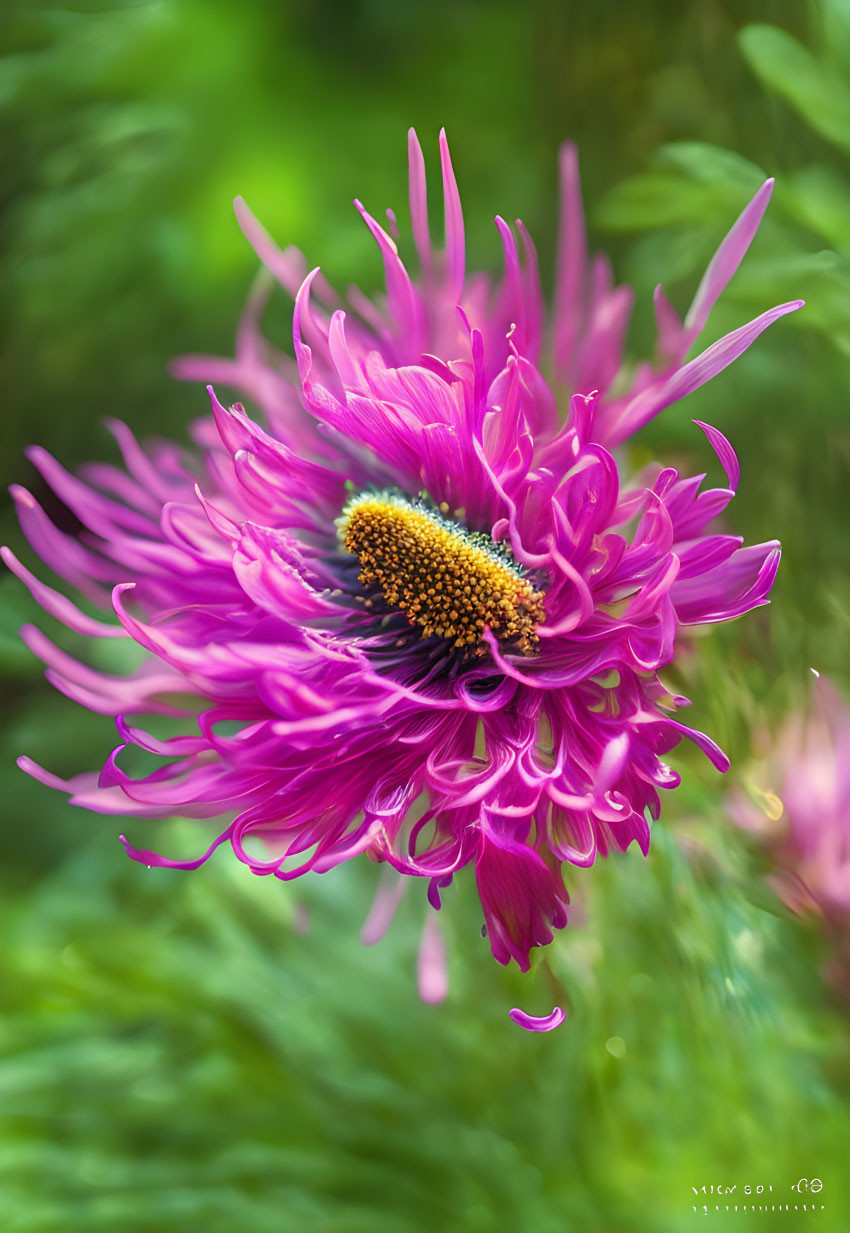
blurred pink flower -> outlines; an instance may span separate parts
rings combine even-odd
[[[791,715],[770,747],[758,773],[758,788],[753,774],[746,787],[733,790],[726,801],[731,818],[741,827],[757,835],[775,865],[768,882],[792,913],[818,917],[838,948],[827,974],[850,992],[850,752],[850,711],[833,683],[819,675],[813,684],[808,712]]]

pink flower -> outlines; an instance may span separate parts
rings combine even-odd
[[[728,760],[709,738],[673,718],[686,699],[670,697],[657,679],[687,626],[729,619],[767,601],[780,556],[775,541],[746,548],[738,537],[709,529],[735,493],[739,465],[722,434],[700,423],[727,476],[725,487],[700,490],[704,476],[684,477],[671,467],[629,477],[610,451],[654,415],[722,371],[765,327],[800,303],[782,304],[685,362],[718,296],[746,252],[770,195],[769,181],[748,205],[712,261],[683,324],[658,291],[659,364],[623,370],[622,349],[632,292],[614,286],[606,259],[587,261],[575,150],[562,151],[562,225],[553,317],[545,319],[534,248],[523,226],[496,220],[506,266],[501,284],[465,270],[463,217],[444,134],[440,140],[446,247],[435,252],[430,239],[422,153],[410,134],[411,221],[422,275],[410,278],[393,238],[357,203],[383,259],[387,295],[380,302],[350,292],[350,313],[294,249],[279,250],[239,200],[236,215],[263,263],[294,298],[294,361],[270,347],[258,332],[265,287],[251,296],[231,361],[189,357],[176,366],[180,376],[238,386],[261,410],[265,426],[211,394],[213,415],[195,425],[193,455],[161,442],[143,450],[124,425],[112,424],[126,468],[93,465],[78,479],[37,448],[30,458],[86,529],[78,538],[58,531],[28,492],[15,491],[25,535],[53,571],[112,617],[97,621],[31,574],[8,550],[4,557],[49,614],[86,637],[128,637],[145,653],[142,667],[125,678],[109,677],[73,659],[31,626],[22,632],[55,686],[82,705],[115,718],[120,742],[102,769],[65,782],[24,758],[23,768],[87,809],[148,819],[178,815],[223,819],[221,833],[196,861],[173,861],[125,842],[129,855],[147,864],[196,869],[223,842],[256,874],[288,881],[365,853],[426,887],[432,909],[458,870],[473,865],[493,955],[528,970],[532,948],[547,944],[568,919],[563,870],[636,843],[646,853],[662,790],[680,782],[663,756],[687,736],[723,771]],[[420,962],[422,992],[429,1001],[443,996],[442,939],[429,925]],[[162,760],[152,774],[134,779],[119,763],[128,743]],[[138,715],[179,717],[181,734],[161,737],[136,724]],[[390,916],[394,892],[384,887],[370,938]],[[540,1022],[519,1012],[523,1025],[545,1031],[561,1020],[557,1011]]]
[[[755,833],[767,847],[778,870],[770,879],[777,893],[791,910],[798,914],[810,912],[850,928],[850,712],[835,687],[827,678],[818,677],[813,686],[809,713],[792,715],[769,750],[766,765],[757,773],[761,786],[734,790],[728,800],[730,814],[739,826]]]

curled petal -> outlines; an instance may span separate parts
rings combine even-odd
[[[133,860],[151,867],[191,870],[197,869],[206,862],[220,845],[231,838],[233,826],[231,825],[217,837],[204,854],[198,858],[190,860],[175,860],[167,858],[146,849],[138,849],[131,845],[122,833],[119,838],[127,855]]]
[[[73,631],[88,636],[113,638],[127,637],[126,633],[120,626],[99,621],[85,614],[65,596],[42,583],[23,565],[9,548],[3,546],[0,550],[0,556],[9,569],[26,585],[33,597],[48,614],[54,617]]]
[[[740,548],[720,564],[702,573],[674,583],[670,590],[670,597],[675,607],[679,621],[685,624],[709,623],[728,620],[769,601],[769,594],[776,576],[781,557],[780,547],[775,540],[769,543]]]
[[[737,457],[727,438],[717,429],[705,423],[695,420],[694,423],[703,430],[719,459],[726,475],[729,489],[736,492],[740,477],[740,468]]]
[[[511,1019],[519,1026],[531,1032],[549,1032],[560,1026],[566,1020],[566,1012],[560,1007],[556,1005],[550,1014],[543,1016],[534,1016],[518,1008],[511,1009],[509,1013]]]
[[[411,222],[415,244],[422,268],[426,274],[430,274],[432,261],[431,244],[429,231],[425,163],[420,143],[414,129],[410,128],[408,136],[409,178],[409,195]]]

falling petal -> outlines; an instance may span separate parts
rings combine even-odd
[[[533,1016],[522,1010],[517,1008],[510,1010],[510,1018],[519,1026],[531,1032],[549,1032],[560,1026],[565,1021],[566,1015],[562,1007],[556,1006],[548,1016]]]

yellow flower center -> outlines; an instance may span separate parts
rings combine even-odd
[[[537,647],[536,625],[544,619],[543,596],[508,557],[484,535],[472,534],[436,513],[391,494],[364,494],[351,500],[339,521],[339,536],[345,549],[357,557],[361,567],[359,581],[379,588],[386,603],[401,610],[428,637],[435,635],[448,640],[457,648],[474,647],[478,655],[487,650],[482,636],[488,627],[497,639],[513,642],[523,654],[533,654]]]

